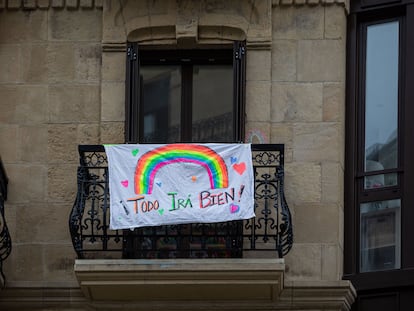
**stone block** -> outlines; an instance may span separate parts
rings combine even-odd
[[[272,81],[296,81],[296,65],[297,55],[297,41],[291,40],[274,40],[272,46],[272,64],[271,66],[272,70],[271,77]]]
[[[246,53],[247,58],[246,63],[246,81],[269,81],[271,78],[271,52],[267,50],[251,50]]]
[[[23,5],[24,9],[35,9],[36,7],[36,1],[38,0],[25,0],[24,2],[23,0]]]
[[[102,37],[102,11],[98,10],[49,10],[49,36],[50,40],[70,41],[77,41],[100,42]]]
[[[20,46],[16,45],[2,44],[0,46],[0,83],[6,83],[19,82],[20,78],[20,60],[21,62]],[[0,25],[1,23],[1,16],[0,18]],[[1,33],[0,37],[1,39]],[[0,31],[1,32],[1,27]]]
[[[70,235],[69,230],[62,230],[67,228],[68,218],[72,204],[60,204],[38,203],[31,203],[23,206],[19,206],[16,215],[17,224],[25,224],[16,227],[16,234],[14,242],[19,243],[23,243],[38,244],[45,243],[49,244],[54,243],[69,243],[70,239]]]
[[[322,123],[308,123],[310,124],[301,123],[295,124],[294,131],[294,137],[293,148],[294,152],[293,156],[295,161],[313,161],[317,162],[326,161],[330,161],[335,162],[339,161],[340,155],[339,140],[338,142],[339,134],[338,124],[326,122]]]
[[[89,82],[94,81],[96,82],[100,80],[101,60],[101,49],[100,44],[92,44],[94,45],[86,44],[82,44],[75,47],[75,77],[77,81],[82,81]]]
[[[285,277],[285,281],[292,281],[299,280],[303,281],[308,280],[321,280],[321,244],[307,244],[295,243],[293,248],[291,250],[285,257],[286,272]]]
[[[124,122],[102,122],[100,131],[101,133],[101,139],[100,143],[105,144],[115,144],[124,143],[125,141],[124,126]]]
[[[341,39],[346,40],[346,9],[342,6],[336,5],[326,7],[325,12],[325,39]]]
[[[345,46],[344,41],[338,40],[301,40],[298,44],[298,56],[297,77],[298,81],[336,82],[341,82],[345,81]]]
[[[345,87],[343,83],[325,83],[323,90],[323,121],[340,121],[344,120],[345,108]]]
[[[273,8],[272,20],[273,18],[272,32],[273,40],[282,39],[322,39],[324,34],[324,7],[320,6],[316,7],[300,6],[301,7],[289,6],[277,6]]]
[[[339,218],[338,213],[340,212],[338,207],[336,204],[304,203],[300,204],[295,204],[295,214],[293,218],[293,222],[295,227],[295,243],[339,243]],[[299,193],[302,189],[295,189]]]
[[[125,84],[112,82],[113,83],[102,83],[102,90],[101,88],[102,96],[102,104],[101,121],[125,121]]]
[[[29,244],[25,244],[13,243],[13,249],[10,255],[4,263],[4,272],[7,277],[7,282],[20,281],[42,281],[44,278],[44,264],[43,247],[38,245]]]
[[[281,122],[315,122],[322,121],[323,88],[321,83],[272,83],[272,95],[271,118],[272,121]]]
[[[8,196],[8,201],[15,203],[27,203],[43,201],[45,199],[46,179],[46,169],[44,165],[26,164],[11,164],[7,166],[7,174],[9,179]]]
[[[94,124],[79,124],[77,128],[77,138],[76,140],[78,144],[99,144],[100,142],[100,134],[99,125],[98,123]]]
[[[51,4],[52,7],[55,8],[63,8],[64,6],[64,0],[51,0],[52,3]]]
[[[7,8],[10,9],[17,9],[21,8],[22,4],[22,0],[8,0],[7,3]]]
[[[291,163],[285,163],[285,193],[288,204],[311,203],[319,203],[321,199],[321,166],[318,164],[299,162],[295,162]]]
[[[49,245],[44,251],[45,257],[44,274],[46,279],[51,282],[77,282],[76,279],[73,268],[76,257],[76,254],[71,243],[70,242],[66,243],[54,244]]]
[[[76,178],[77,172],[77,164],[70,165],[64,164],[49,165],[48,172],[47,171],[48,185],[47,189],[49,201],[55,201],[66,202],[72,205],[76,197],[77,189],[77,182]]]
[[[271,85],[271,81],[246,81],[246,112],[247,120],[256,122],[259,121],[269,121],[270,117],[270,105]]]
[[[47,147],[48,137],[47,128],[42,125],[38,125],[34,126],[20,126],[18,133],[18,147],[19,159],[24,162],[33,163],[42,163],[46,164],[47,154]]]
[[[17,142],[18,142],[17,138],[18,126],[16,125],[11,126],[7,125],[8,126],[0,126],[0,143],[1,149],[0,156],[3,162],[10,162],[12,163],[16,161],[17,157]]]
[[[278,144],[280,143],[285,145],[285,163],[287,163],[292,162],[293,158],[293,128],[292,124],[283,122],[284,123],[273,123],[271,124],[270,135],[270,143],[274,143]]]
[[[125,72],[126,66],[126,57],[125,52],[112,52],[108,53],[102,53],[102,80],[108,82],[113,81],[120,82],[124,82],[126,74]]]
[[[43,41],[47,40],[47,11],[37,10],[26,11],[20,10],[13,11],[7,10],[0,11],[0,43],[26,43]]]
[[[129,34],[124,24],[121,17],[123,14],[134,13],[136,17],[137,12],[148,12],[145,10],[141,11],[127,10],[123,10],[120,2],[113,1],[108,5],[103,6],[102,17],[102,42],[122,43],[126,43],[126,34]],[[129,1],[128,4],[129,5],[139,1]],[[122,12],[122,15],[117,14],[117,12]]]
[[[338,163],[328,162],[322,162],[322,201],[324,202],[337,203],[342,202],[343,198],[343,193],[344,189],[343,182],[344,177],[343,172],[341,165],[337,162]]]
[[[35,124],[42,123],[47,121],[47,109],[48,105],[47,94],[47,86],[8,85],[0,85],[0,98],[2,99],[2,103],[0,117],[0,123],[9,124]]]
[[[47,148],[48,154],[48,163],[54,163],[58,164],[67,163],[78,163],[77,147],[78,143],[77,126],[76,124],[50,124],[47,129],[48,133],[48,144]]]
[[[66,0],[66,8],[69,9],[77,9],[79,4],[78,0]]]
[[[21,58],[22,81],[32,83],[42,83],[47,82],[48,77],[47,60],[47,46],[44,44],[34,44],[30,45],[22,45],[20,54]]]
[[[84,9],[89,9],[93,8],[93,0],[80,0],[80,7]]]
[[[341,270],[342,265],[343,255],[340,249],[337,244],[322,244],[322,257],[321,255],[322,262],[322,272],[321,276],[322,280],[340,280],[342,275],[342,268]]]
[[[49,95],[50,107],[49,111],[50,115],[50,121],[55,123],[66,122],[72,122],[76,123],[81,122],[93,122],[99,120],[100,108],[100,94],[98,85],[58,85],[49,87]]]
[[[48,9],[50,5],[50,0],[38,0],[36,1],[37,3],[37,7],[41,9]]]
[[[50,82],[54,82],[73,81],[75,77],[75,46],[73,42],[69,42],[67,43],[49,43],[47,50],[47,64],[49,80]]]

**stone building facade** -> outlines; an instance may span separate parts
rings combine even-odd
[[[246,141],[257,143],[285,144],[285,189],[294,224],[294,245],[288,255],[276,265],[281,285],[278,297],[265,304],[245,304],[244,308],[265,310],[348,310],[356,295],[350,282],[342,281],[344,249],[344,172],[346,33],[348,2],[344,0],[177,1],[19,0],[5,0],[0,2],[0,152],[9,180],[9,190],[5,213],[13,244],[12,252],[2,267],[8,280],[0,293],[0,309],[5,310],[30,310],[36,308],[43,310],[113,310],[117,308],[148,309],[146,304],[103,304],[90,299],[80,288],[74,269],[75,256],[68,228],[68,219],[76,194],[77,145],[85,144],[124,143],[126,43],[131,41],[147,47],[179,46],[183,47],[228,44],[236,40],[246,41]],[[221,308],[236,309],[241,305],[222,303]],[[155,303],[149,306],[154,309],[164,309],[165,305]],[[209,308],[201,301],[195,308]],[[169,309],[186,307],[172,304]]]

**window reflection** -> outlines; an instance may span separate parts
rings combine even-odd
[[[366,67],[365,106],[365,172],[394,168],[398,165],[398,91],[399,35],[399,21],[395,21],[375,25],[367,26]],[[397,183],[396,176],[382,177],[382,182],[378,175],[376,185],[393,185]]]
[[[381,270],[396,269],[400,267],[400,206],[401,204],[400,199],[372,202],[361,204],[360,215],[361,224],[360,233],[361,238],[360,253],[360,266],[361,272],[377,271]]]

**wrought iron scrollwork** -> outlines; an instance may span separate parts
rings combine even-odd
[[[173,258],[182,257],[195,258],[218,257],[242,257],[245,251],[272,251],[277,253],[279,257],[285,256],[292,246],[293,240],[293,232],[290,212],[284,194],[284,145],[268,144],[270,145],[252,145],[252,154],[255,183],[255,209],[256,217],[250,220],[205,224],[192,224],[168,226],[149,227],[132,230],[113,231],[109,229],[109,186],[107,161],[104,149],[102,145],[88,146],[79,146],[80,164],[78,171],[78,193],[69,220],[69,225],[73,244],[79,258]]]
[[[5,280],[5,276],[3,272],[3,263],[10,254],[12,249],[12,243],[10,234],[7,225],[5,217],[5,208],[4,203],[7,199],[7,189],[8,179],[2,162],[0,157],[0,274],[3,280]]]

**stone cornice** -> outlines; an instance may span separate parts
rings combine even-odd
[[[0,0],[0,10],[4,9],[13,10],[34,10],[41,9],[39,10],[58,9],[66,9],[70,10],[87,9],[102,9],[103,5],[103,0]]]
[[[346,8],[348,12],[349,8],[350,0],[272,0],[272,7],[283,6],[299,6],[308,5],[312,6],[321,5],[340,5]]]

